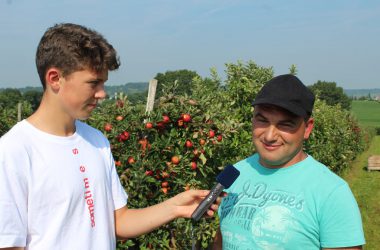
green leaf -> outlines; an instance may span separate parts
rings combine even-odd
[[[202,162],[203,165],[205,165],[207,161],[207,159],[203,153],[201,153],[199,157],[199,158]]]

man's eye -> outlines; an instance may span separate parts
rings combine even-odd
[[[283,123],[278,125],[281,127],[285,128],[289,128],[287,129],[292,128],[293,128],[293,124],[289,123]]]
[[[254,119],[253,123],[256,124],[266,124],[267,122],[267,120],[261,119]]]

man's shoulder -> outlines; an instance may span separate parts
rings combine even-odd
[[[335,173],[327,166],[323,163],[315,159],[311,156],[310,157],[309,155],[307,163],[306,161],[305,164],[310,164],[312,168],[315,172],[318,172],[326,176],[330,176],[330,178],[340,179],[342,178]]]
[[[311,180],[314,180],[318,182],[319,189],[323,187],[327,189],[330,188],[334,189],[340,186],[344,185],[348,185],[346,181],[344,179],[334,172],[327,166],[326,165],[310,156],[309,156],[307,160],[306,162],[305,160],[305,169],[307,169],[308,175],[309,175],[311,176]]]
[[[243,166],[250,163],[251,162],[255,160],[257,154],[254,154],[252,155],[240,160],[233,165],[237,167],[239,166]]]
[[[257,167],[258,159],[258,154],[256,153],[252,155],[239,161],[234,164],[233,164],[235,168],[239,170],[240,171],[248,170],[253,168]]]

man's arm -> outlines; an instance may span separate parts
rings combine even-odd
[[[221,232],[220,227],[219,227],[214,238],[213,246],[212,250],[222,250],[222,236]]]
[[[361,250],[362,248],[362,246],[353,246],[355,247],[351,247],[335,248],[321,248],[324,250]]]
[[[126,206],[115,211],[115,229],[117,237],[124,238],[132,238],[149,232],[164,224],[168,223],[176,218],[190,218],[193,212],[204,198],[208,195],[209,191],[205,190],[190,190],[179,194],[161,203],[146,208],[138,209],[128,209]],[[207,212],[207,216],[213,216],[215,211],[216,211],[220,202],[220,198],[218,198],[216,204],[213,204]]]

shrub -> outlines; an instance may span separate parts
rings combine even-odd
[[[18,105],[13,105],[15,106],[5,107],[0,110],[0,137],[6,133],[9,129],[17,123],[18,119]],[[29,102],[24,101],[22,102],[21,103],[21,119],[22,119],[26,118],[32,114],[32,108]]]
[[[129,196],[128,207],[133,208],[140,208],[153,205],[187,189],[208,189],[214,184],[217,173],[221,171],[226,154],[224,140],[231,131],[221,130],[216,124],[215,117],[208,113],[198,100],[182,96],[168,94],[160,98],[155,110],[149,114],[145,113],[143,106],[131,106],[126,98],[122,96],[117,100],[104,102],[101,108],[96,110],[88,122],[93,126],[103,131],[110,141],[114,158],[121,181]],[[202,247],[206,248],[215,235],[217,224],[215,219],[202,219],[196,225],[192,225],[190,220],[179,219],[161,227],[153,232],[134,239],[119,242],[118,247],[121,249],[133,246],[143,249],[187,249],[191,243],[192,226],[194,226],[193,232],[197,240]]]
[[[333,106],[327,105],[324,101],[316,100],[313,115],[315,122],[313,131],[309,139],[305,144],[305,150],[315,158],[326,165],[333,171],[339,174],[342,170],[346,169],[354,158],[365,149],[367,142],[363,141],[363,133],[361,129],[348,111],[341,109],[339,105]]]

